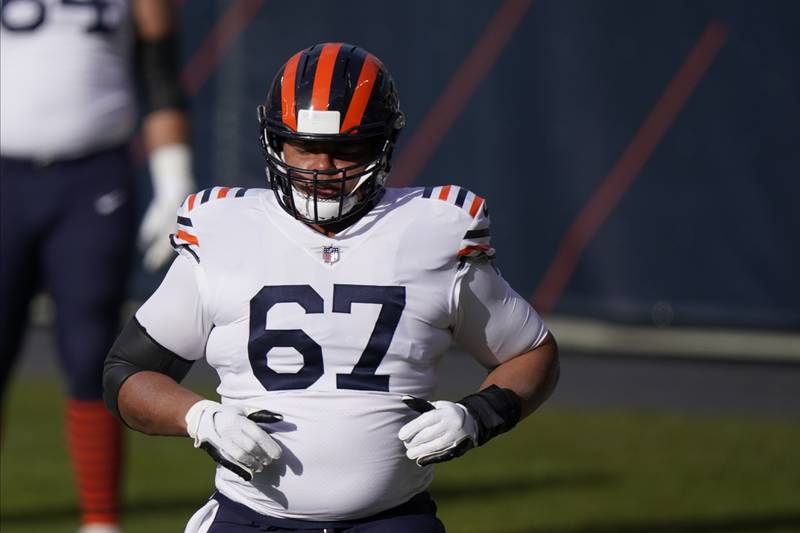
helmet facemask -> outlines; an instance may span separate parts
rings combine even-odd
[[[325,226],[351,223],[370,209],[381,195],[388,175],[393,148],[404,122],[393,80],[390,74],[377,58],[359,47],[343,43],[323,43],[295,53],[278,72],[272,84],[265,104],[258,107],[261,144],[266,161],[267,177],[279,203],[289,214],[306,223]],[[331,159],[330,167],[345,163],[347,168],[326,168],[327,164],[306,165],[302,158],[303,150],[288,155],[286,145],[299,146],[305,143],[313,145],[308,154],[327,154]]]
[[[309,224],[324,225],[341,222],[358,216],[381,195],[387,176],[393,143],[387,139],[365,139],[361,143],[370,143],[374,146],[368,159],[342,168],[320,169],[308,169],[289,165],[285,160],[284,147],[287,140],[262,128],[262,146],[266,160],[266,175],[283,208],[296,218]],[[335,144],[352,144],[360,141],[344,140]]]

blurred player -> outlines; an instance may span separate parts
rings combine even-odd
[[[488,211],[482,198],[459,186],[385,189],[393,147],[404,122],[391,74],[373,55],[349,44],[329,43],[298,52],[278,72],[265,105],[258,109],[270,190],[217,187],[189,196],[180,208],[172,241],[179,254],[161,285],[122,332],[107,358],[104,379],[107,404],[131,427],[149,434],[188,435],[218,461],[215,495],[190,519],[186,532],[295,531],[443,532],[427,488],[433,477],[432,464],[455,458],[509,429],[544,402],[556,385],[558,370],[556,343],[532,307],[511,289],[495,269]],[[434,392],[437,362],[454,341],[491,370],[479,391],[457,402],[424,400]],[[204,399],[178,384],[194,361],[204,356],[219,374],[222,403]]]
[[[102,363],[116,333],[136,236],[134,173],[126,148],[137,122],[135,83],[143,88],[144,113],[143,132],[153,180],[154,199],[143,220],[138,239],[147,268],[156,269],[173,254],[162,236],[174,222],[174,209],[193,188],[184,101],[178,84],[176,39],[171,3],[167,0],[107,0],[90,2],[70,0],[7,0],[2,2],[0,116],[2,249],[0,255],[0,385],[4,390],[25,328],[29,302],[39,288],[48,289],[56,305],[59,355],[67,380],[66,432],[79,495],[83,533],[118,532],[121,445],[120,426],[102,405]]]

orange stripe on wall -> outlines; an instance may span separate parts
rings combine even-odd
[[[710,21],[684,61],[644,120],[628,145],[566,231],[549,266],[531,298],[539,312],[549,312],[556,305],[580,262],[585,250],[595,235],[610,216],[637,178],[689,99],[695,91],[725,43],[727,38],[727,27],[716,21]]]
[[[303,52],[298,52],[288,61],[282,75],[281,88],[282,110],[282,121],[295,132],[297,128],[296,120],[295,85],[296,75],[300,58]]]
[[[182,230],[178,230],[176,233],[177,237],[185,241],[195,245],[199,245],[198,239],[194,236]]]
[[[317,110],[328,110],[332,76],[337,56],[341,47],[341,43],[330,43],[324,45],[319,58],[315,74],[311,103],[312,109]]]
[[[226,53],[235,45],[236,41],[262,6],[265,0],[241,0],[234,2],[227,2],[226,11],[216,18],[215,24],[201,45],[186,64],[181,73],[181,79],[183,86],[190,97],[195,96],[224,58]]]
[[[481,82],[488,75],[496,61],[524,18],[533,0],[504,0],[460,66],[437,99],[432,105],[422,121],[394,162],[390,178],[392,185],[402,187],[411,185],[436,151],[442,140],[465,107]]]
[[[341,132],[345,132],[352,127],[360,125],[376,79],[380,64],[374,56],[368,55],[362,66],[357,84],[340,130]]]

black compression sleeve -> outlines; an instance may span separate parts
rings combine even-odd
[[[118,397],[120,388],[129,377],[138,372],[146,370],[158,372],[166,375],[179,382],[186,376],[193,362],[177,355],[162,346],[149,336],[146,331],[134,317],[126,325],[113,345],[105,360],[103,374],[103,397],[108,408],[115,416],[124,422],[120,414],[118,406]]]
[[[476,422],[477,430],[477,445],[479,446],[501,433],[508,431],[516,425],[521,417],[521,399],[516,393],[509,389],[492,385],[477,393],[467,396],[458,402],[465,406]]]
[[[144,113],[165,109],[185,109],[187,105],[185,96],[180,83],[178,56],[178,43],[176,33],[171,33],[154,40],[145,40],[140,38],[137,42],[136,56],[137,70],[143,92]]]

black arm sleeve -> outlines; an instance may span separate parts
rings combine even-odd
[[[521,417],[521,399],[516,393],[509,389],[492,385],[477,393],[467,396],[458,402],[465,406],[476,422],[477,430],[477,446],[482,445],[492,438],[513,428],[519,421]]]
[[[193,362],[177,355],[160,345],[148,335],[146,331],[134,317],[126,325],[113,345],[105,360],[103,374],[103,397],[108,408],[116,417],[124,422],[118,407],[118,397],[121,386],[129,377],[138,372],[147,370],[162,373],[179,382],[186,376]]]
[[[138,39],[136,49],[136,67],[142,90],[144,113],[165,109],[184,109],[188,106],[180,82],[178,59],[178,45],[176,33],[172,32],[160,38],[153,40]]]

